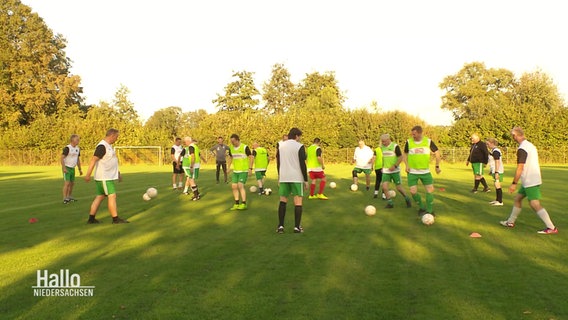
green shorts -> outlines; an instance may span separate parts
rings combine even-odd
[[[262,180],[260,179],[264,179],[262,178],[266,176],[266,170],[262,171],[255,171],[256,180]]]
[[[536,200],[540,200],[542,195],[541,194],[540,185],[536,185],[538,186],[526,187],[521,186],[517,193],[520,194],[528,198],[529,201]]]
[[[400,172],[397,172],[393,173],[383,173],[381,182],[384,183],[388,183],[392,181],[396,185],[401,185],[402,181],[401,182],[401,177]]]
[[[289,195],[303,197],[304,193],[303,183],[293,182],[281,182],[279,186],[279,196],[286,197],[291,196]]]
[[[407,176],[408,181],[408,185],[409,187],[416,186],[418,185],[418,181],[420,180],[424,186],[431,185],[434,183],[433,178],[431,173],[419,174],[408,173],[408,178]]]
[[[232,183],[237,184],[235,183],[239,183],[246,184],[248,177],[248,172],[233,172],[232,177]]]
[[[492,176],[495,182],[503,182],[504,173],[499,173],[499,179],[494,178],[496,177],[496,174],[494,173],[493,172]]]
[[[474,175],[482,176],[483,175],[483,171],[484,165],[483,163],[471,163],[472,168]]]
[[[370,175],[372,171],[372,169],[364,169],[355,167],[353,171],[353,172],[357,173],[355,174],[365,173],[365,175]]]
[[[194,168],[192,169],[188,167],[184,167],[183,169],[185,173],[185,175],[191,179],[195,179],[194,180],[198,179],[199,175],[199,168]]]
[[[74,182],[75,180],[75,168],[67,167],[66,166],[67,172],[68,173],[63,173],[63,177],[64,181]]]
[[[108,180],[104,181],[96,181],[97,195],[105,195],[107,196],[116,193],[115,184],[114,180]]]

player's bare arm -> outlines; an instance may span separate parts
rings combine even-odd
[[[524,163],[518,163],[513,181],[510,187],[509,188],[509,193],[511,193],[511,194],[515,192],[517,188],[517,184],[518,184],[522,173],[524,168]]]

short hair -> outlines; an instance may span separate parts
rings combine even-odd
[[[113,135],[115,135],[119,133],[119,130],[113,128],[109,128],[111,129],[108,129],[106,133],[106,137]]]
[[[494,138],[488,138],[487,141],[488,142],[494,145],[494,146],[498,146],[498,140]]]
[[[390,139],[390,135],[388,134],[384,134],[380,136],[381,141],[384,140]]]
[[[412,131],[416,131],[417,133],[421,133],[423,132],[423,128],[419,125],[414,126],[411,130]]]
[[[216,138],[218,139],[224,139],[224,138],[220,136],[218,137]]]
[[[193,139],[189,136],[185,136],[183,139],[183,141],[193,141]]]
[[[515,135],[523,137],[524,135],[524,131],[521,127],[517,126],[513,128],[511,132],[517,134]]]
[[[297,137],[302,135],[302,131],[298,128],[294,127],[295,128],[291,128],[288,134],[288,139],[296,139]]]
[[[72,134],[70,137],[70,141],[72,141],[77,138],[79,138],[79,135],[75,134]]]
[[[236,134],[233,134],[229,137],[232,139],[236,139],[234,140],[240,141],[240,137]]]
[[[313,143],[320,143],[321,142],[320,138],[315,138],[313,141]]]
[[[179,137],[176,137],[175,140],[176,141],[180,141],[183,140]]]

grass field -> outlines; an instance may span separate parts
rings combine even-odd
[[[513,230],[504,228],[497,223],[508,216],[512,205],[511,196],[506,194],[505,207],[491,207],[486,203],[494,198],[494,193],[470,195],[472,175],[466,166],[443,166],[443,173],[436,177],[436,187],[446,189],[437,193],[435,202],[436,224],[427,228],[417,219],[416,208],[406,209],[402,197],[396,197],[395,210],[384,210],[385,201],[372,199],[372,192],[348,192],[351,167],[342,165],[330,166],[327,171],[329,181],[337,181],[338,189],[326,191],[330,201],[305,200],[303,223],[305,234],[292,234],[293,208],[289,206],[286,234],[276,235],[278,196],[261,197],[249,193],[249,211],[231,212],[232,198],[229,185],[214,185],[214,169],[203,167],[199,183],[204,196],[198,203],[170,189],[169,167],[123,167],[124,182],[119,185],[119,214],[132,223],[125,225],[112,225],[105,204],[98,216],[102,225],[86,225],[88,209],[94,193],[94,184],[86,184],[80,177],[75,192],[78,202],[63,206],[60,200],[61,181],[59,167],[0,167],[0,260],[0,318],[7,319],[416,319],[568,319],[568,258],[566,248],[568,218],[564,210],[566,167],[544,167],[543,203],[560,229],[559,235],[538,235],[535,231],[544,227],[527,205]],[[36,285],[36,271],[46,269],[53,273],[65,268],[80,275],[82,286],[96,286],[93,297],[34,297],[32,287]],[[140,198],[148,186],[156,186],[160,192],[158,197],[146,203]],[[374,204],[378,210],[376,217],[367,217],[362,211],[367,204]],[[276,190],[275,170],[270,168],[267,185]],[[484,238],[474,239],[468,235],[474,231],[482,234]],[[27,222],[32,216],[39,220],[33,224]]]

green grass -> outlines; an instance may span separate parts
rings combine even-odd
[[[214,185],[214,169],[203,167],[199,185],[205,195],[201,201],[193,202],[170,189],[169,167],[123,167],[124,181],[119,187],[119,214],[132,222],[127,225],[112,225],[105,206],[99,213],[101,225],[85,225],[95,186],[79,179],[75,193],[79,201],[65,206],[60,203],[60,174],[57,167],[0,167],[0,260],[0,314],[6,319],[386,319],[568,319],[568,257],[566,253],[567,218],[562,206],[568,174],[565,167],[544,167],[543,203],[560,229],[559,235],[539,236],[535,231],[544,226],[527,205],[513,229],[502,228],[497,221],[507,217],[511,208],[511,196],[506,194],[506,205],[500,208],[487,206],[495,193],[470,195],[472,180],[470,170],[463,166],[444,166],[442,175],[436,177],[436,186],[447,190],[436,194],[435,207],[438,216],[434,226],[423,226],[417,218],[416,209],[406,209],[400,196],[396,198],[394,210],[385,211],[383,201],[372,199],[372,192],[348,192],[351,167],[330,164],[328,180],[338,182],[338,189],[326,191],[330,201],[306,200],[303,223],[305,234],[292,234],[293,210],[290,205],[285,235],[276,235],[278,196],[262,197],[249,194],[249,211],[231,213],[232,197],[229,185]],[[95,297],[33,297],[37,269],[55,271],[66,268],[81,275],[82,285],[95,285]],[[158,186],[159,197],[147,203],[140,198],[148,186]],[[364,216],[363,208],[373,203],[379,211],[375,217]],[[275,189],[275,170],[271,167],[267,184]],[[481,239],[468,238],[473,231],[483,234]],[[40,220],[34,224],[27,223],[31,216]]]

